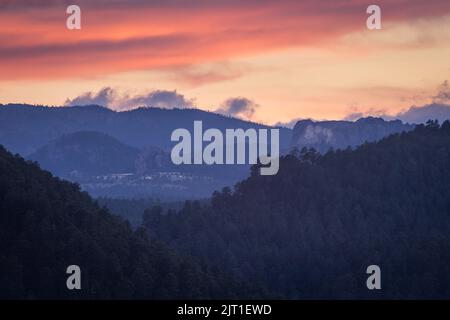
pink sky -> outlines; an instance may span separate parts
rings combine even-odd
[[[229,98],[244,97],[254,102],[256,108],[252,120],[270,123],[298,118],[338,119],[354,112],[395,113],[411,106],[429,103],[438,86],[450,77],[450,0],[425,1],[413,0],[378,1],[373,3],[365,1],[202,0],[114,1],[6,1],[0,0],[0,103],[18,102],[60,105],[86,92],[97,92],[105,87],[111,87],[122,97],[141,95],[157,90],[176,90],[201,109],[216,110]],[[79,4],[82,12],[82,29],[70,31],[65,26],[67,4]],[[366,30],[366,8],[371,4],[380,5],[382,14],[382,30]]]

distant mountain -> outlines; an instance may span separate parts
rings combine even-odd
[[[226,273],[216,268],[212,270],[206,263],[198,261],[188,256],[178,254],[160,243],[150,241],[142,229],[133,232],[128,224],[99,206],[85,193],[80,192],[78,186],[51,176],[51,174],[24,160],[18,156],[13,156],[0,145],[0,299],[169,299],[236,298],[254,294],[259,291],[238,281],[231,273]],[[70,275],[65,272],[69,265],[78,265],[81,270],[81,290],[67,290],[66,281]]]
[[[246,165],[229,166],[225,165],[186,165],[174,166],[170,158],[170,149],[176,144],[170,140],[172,131],[182,127],[192,132],[195,120],[203,121],[203,129],[216,128],[223,132],[227,129],[272,128],[267,126],[196,109],[176,109],[142,108],[130,111],[118,112],[99,106],[61,107],[48,107],[14,104],[0,105],[0,142],[10,150],[37,161],[44,168],[61,177],[80,183],[83,189],[95,196],[144,198],[153,197],[175,200],[208,197],[212,192],[225,186],[234,184],[248,175],[250,166]],[[280,128],[280,148],[282,152],[288,152],[292,129]]]
[[[51,141],[60,137],[64,134],[68,134],[81,131],[92,131],[104,133],[134,148],[157,147],[167,151],[174,145],[170,140],[172,131],[178,128],[185,128],[192,131],[194,120],[203,120],[204,131],[208,128],[216,128],[220,130],[239,128],[245,129],[250,128],[269,128],[267,126],[196,109],[176,109],[142,108],[129,111],[118,112],[99,106],[63,107],[49,107],[16,104],[0,105],[0,143],[13,152],[26,156],[34,152]],[[291,137],[291,130],[286,128],[280,128],[280,149],[288,150]]]
[[[330,148],[337,149],[344,149],[348,147],[354,147],[362,144],[365,142],[370,142],[377,141],[391,134],[412,130],[415,125],[404,124],[399,120],[386,121],[380,118],[366,117],[368,118],[362,118],[354,122],[350,121],[323,121],[301,120],[297,122],[293,129],[291,147],[301,149],[304,147],[309,148],[313,148],[321,152],[327,152]]]
[[[219,190],[226,186],[232,186],[249,175],[250,165],[174,165],[170,158],[170,149],[176,144],[169,139],[174,129],[183,128],[193,131],[194,120],[202,120],[204,129],[217,128],[223,132],[227,129],[272,128],[267,126],[196,109],[174,109],[142,108],[129,111],[118,112],[99,106],[65,107],[48,107],[10,104],[0,106],[0,143],[4,144],[7,148],[39,163],[41,167],[59,176],[78,183],[93,196],[129,198],[160,198],[166,201],[209,197],[214,190]],[[286,154],[293,148],[312,147],[322,152],[326,151],[331,147],[336,149],[356,146],[368,141],[376,141],[390,134],[413,129],[413,125],[405,125],[398,121],[386,121],[376,118],[364,118],[355,122],[343,121],[333,121],[315,122],[309,120],[299,121],[293,130],[280,127],[280,149],[282,154]]]
[[[226,189],[213,195],[210,204],[203,205],[188,203],[177,212],[156,207],[145,212],[144,220],[151,236],[183,252],[187,252],[238,273],[245,279],[265,284],[271,297],[318,299],[415,299],[424,298],[450,299],[450,122],[446,121],[441,127],[435,123],[418,126],[412,131],[391,135],[378,142],[365,144],[353,150],[337,150],[323,155],[311,150],[285,156],[280,159],[280,171],[275,176],[262,176],[258,174],[258,166],[253,167],[251,177],[238,184],[234,190]],[[380,266],[381,273],[381,290],[368,290],[366,283],[369,276],[366,269],[372,265]]]
[[[46,169],[59,176],[68,177],[83,177],[95,175],[99,175],[119,173],[131,173],[135,171],[135,162],[140,152],[138,149],[128,146],[105,134],[97,132],[78,132],[71,134],[66,134],[42,147],[26,158],[39,162],[42,168]]]
[[[65,135],[50,142],[25,158],[38,162],[41,168],[48,170],[58,176],[80,184],[82,188],[93,196],[128,198],[144,198],[153,197],[166,200],[195,199],[209,197],[214,190],[219,190],[225,186],[234,184],[248,175],[250,166],[246,165],[226,166],[215,165],[211,166],[174,165],[170,158],[170,152],[157,147],[150,146],[139,149],[129,146],[106,134],[97,132],[77,132]]]

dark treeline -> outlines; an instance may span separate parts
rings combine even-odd
[[[182,208],[184,204],[184,201],[172,201],[166,202],[159,199],[149,198],[136,199],[118,198],[114,198],[100,197],[96,199],[99,205],[107,207],[111,212],[120,216],[125,219],[130,223],[133,228],[139,228],[142,224],[142,220],[145,210],[154,206],[159,206],[165,210],[173,209],[178,210]],[[201,200],[202,203],[207,203],[210,199]]]
[[[142,228],[132,231],[128,223],[116,216],[111,215],[107,209],[101,208],[85,193],[81,193],[77,185],[52,177],[50,173],[41,170],[36,164],[24,161],[21,157],[12,155],[0,145],[0,299],[39,299],[56,298],[60,299],[85,298],[159,299],[198,298],[232,298],[252,296],[262,296],[260,291],[243,285],[228,273],[221,272],[217,267],[211,267],[190,257],[178,255],[164,245],[150,240]],[[66,286],[66,268],[70,265],[78,265],[81,269],[82,289],[69,291]]]
[[[145,212],[144,219],[151,237],[163,241],[181,252],[186,252],[229,270],[253,283],[263,283],[272,297],[297,298],[450,298],[450,124],[447,120],[441,127],[437,122],[420,125],[413,131],[390,136],[377,143],[367,143],[354,150],[331,151],[322,156],[310,149],[295,152],[282,158],[279,173],[274,176],[259,176],[257,166],[253,167],[251,177],[237,185],[233,191],[227,188],[214,194],[210,205],[203,205],[197,202],[187,202],[182,210],[162,210],[158,205]],[[381,266],[382,290],[369,291],[366,286],[366,268],[373,264]]]

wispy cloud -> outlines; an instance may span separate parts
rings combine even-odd
[[[242,76],[251,72],[251,68],[248,66],[240,64],[234,64],[227,62],[216,62],[212,63],[208,63],[200,65],[192,65],[184,66],[167,71],[163,74],[169,79],[188,87],[197,87],[208,84],[219,82],[234,80]]]
[[[170,1],[130,1],[80,0],[76,2],[82,7],[83,26],[81,32],[69,32],[61,22],[65,17],[64,7],[69,1],[20,1],[1,1],[0,20],[0,39],[8,39],[0,43],[0,79],[87,77],[127,71],[186,66],[192,66],[294,47],[317,46],[329,46],[347,34],[365,29],[365,4],[358,0],[314,1],[264,0]],[[440,16],[450,13],[450,2],[446,0],[427,1],[412,0],[408,1],[378,1],[384,12],[384,21],[391,22]],[[187,74],[194,81],[202,81],[217,75],[206,72],[197,74]]]

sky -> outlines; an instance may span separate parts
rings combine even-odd
[[[57,106],[78,104],[99,103],[116,110],[125,110],[143,105],[162,107],[191,107],[218,112],[268,124],[282,123],[301,118],[328,119],[343,119],[358,115],[398,114],[410,108],[428,104],[443,96],[440,103],[448,103],[448,82],[450,75],[450,0],[404,0],[382,1],[342,0],[327,1],[275,0],[134,0],[124,1],[112,0],[66,1],[44,0],[0,0],[0,103],[26,103]],[[81,9],[81,30],[66,29],[66,7],[76,3]],[[381,30],[368,30],[366,7],[376,3],[381,9]]]

